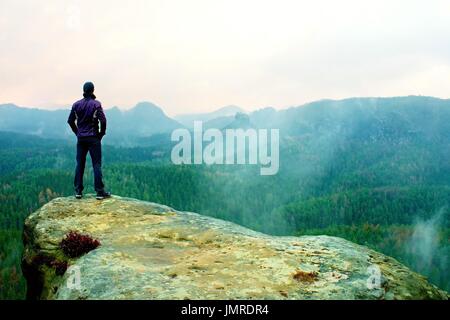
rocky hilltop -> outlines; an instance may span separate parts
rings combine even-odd
[[[180,212],[163,205],[118,197],[100,201],[88,196],[81,200],[71,197],[54,199],[29,216],[25,222],[24,239],[25,248],[22,265],[23,271],[28,283],[28,298],[35,299],[447,299],[447,294],[432,285],[422,276],[413,272],[392,258],[339,238],[325,236],[275,237],[255,232],[232,223],[188,212]],[[77,258],[68,258],[58,245],[69,231],[75,231],[92,236],[100,241],[101,246]]]

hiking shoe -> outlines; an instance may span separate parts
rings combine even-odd
[[[82,197],[82,193],[80,192],[81,193],[76,193],[75,196],[76,199],[81,199]]]
[[[96,199],[99,200],[104,200],[102,199],[107,198],[111,197],[111,193],[110,192],[106,192],[104,191],[102,192],[98,192],[96,196]]]

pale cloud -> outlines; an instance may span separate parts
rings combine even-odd
[[[0,101],[49,108],[68,105],[79,97],[82,83],[88,79],[95,82],[99,99],[107,106],[132,107],[137,101],[150,100],[163,107],[170,114],[208,110],[232,103],[250,109],[269,105],[280,108],[322,98],[342,98],[352,96],[381,96],[419,94],[449,98],[450,77],[450,0],[419,1],[415,0],[372,1],[352,0],[290,1],[238,0],[164,0],[96,1],[74,0],[25,1],[1,0],[0,5]]]

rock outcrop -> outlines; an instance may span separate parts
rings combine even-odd
[[[232,223],[188,212],[180,212],[166,206],[126,198],[114,197],[100,202],[89,196],[81,200],[71,197],[54,199],[29,216],[25,222],[23,268],[28,285],[28,298],[37,299],[447,299],[447,294],[426,281],[424,277],[410,270],[392,258],[342,239],[328,236],[276,237],[252,231]],[[102,242],[98,248],[74,259],[66,257],[58,245],[66,234],[73,230],[90,235]]]

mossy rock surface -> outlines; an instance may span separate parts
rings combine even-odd
[[[277,237],[255,232],[232,223],[193,213],[177,211],[166,206],[117,196],[99,202],[91,195],[80,200],[70,197],[54,199],[29,216],[25,222],[23,268],[28,284],[28,297],[32,299],[377,299],[447,299],[447,294],[429,283],[426,278],[412,271],[394,259],[340,238],[325,236]],[[87,234],[100,240],[101,246],[76,259],[67,259],[59,248],[60,241],[71,230]],[[58,260],[68,261],[69,267],[63,275],[58,275],[50,267],[33,263],[33,259],[40,255],[46,255]],[[373,286],[367,285],[371,270],[380,271],[380,276]]]

